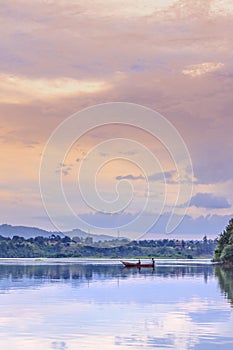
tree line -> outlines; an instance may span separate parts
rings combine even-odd
[[[179,240],[171,239],[130,241],[126,239],[116,239],[105,241],[94,242],[89,237],[84,239],[77,237],[72,238],[67,236],[61,238],[58,234],[47,237],[39,236],[27,239],[19,236],[13,236],[12,238],[0,236],[0,258],[31,258],[48,257],[52,258],[67,257],[85,257],[108,258],[149,258],[153,257],[158,258],[196,258],[207,257],[212,258],[216,244],[216,240],[209,239],[205,236],[200,240]]]
[[[214,261],[219,262],[225,265],[229,265],[233,266],[233,217],[229,222],[225,229],[220,235],[217,240],[217,245],[214,254]]]

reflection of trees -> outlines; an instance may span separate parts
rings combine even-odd
[[[225,296],[230,302],[233,307],[233,269],[231,268],[226,268],[219,266],[215,266],[214,272],[216,277],[218,278],[219,285],[222,292]]]
[[[46,279],[59,280],[63,279],[66,280],[81,280],[104,279],[110,279],[118,277],[126,278],[136,274],[145,275],[152,275],[167,278],[182,278],[187,275],[191,277],[202,276],[207,281],[209,276],[213,275],[213,270],[212,266],[205,265],[205,266],[192,265],[177,266],[173,265],[165,266],[156,265],[154,272],[152,269],[142,269],[139,271],[136,269],[123,270],[123,266],[119,265],[87,265],[77,264],[37,265],[15,265],[0,265],[0,280],[5,278],[13,280],[22,279],[27,279],[48,280]]]
[[[120,270],[121,270],[120,266],[106,265],[101,266],[87,265],[0,265],[0,280],[4,278],[9,278],[13,280],[26,278],[29,279],[51,279],[58,280],[62,279],[66,280],[69,279],[90,280],[95,277],[98,279],[102,278],[110,278],[118,275]]]
[[[205,280],[206,281],[207,281],[209,276],[213,275],[213,269],[211,265],[179,265],[181,266],[176,265],[173,265],[169,266],[157,266],[156,269],[156,275],[160,275],[159,276],[168,278],[169,277],[176,277],[176,278],[180,277],[182,278],[188,275],[188,276],[193,277],[203,276]]]

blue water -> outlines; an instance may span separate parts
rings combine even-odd
[[[183,261],[176,262],[166,261],[156,261],[156,269],[123,269],[119,261],[100,260],[60,259],[50,260],[0,259],[0,349],[22,350],[47,349],[99,349],[103,350],[174,349],[180,350],[193,349],[201,350],[218,349],[233,349],[233,272],[211,266],[208,261],[191,262]]]

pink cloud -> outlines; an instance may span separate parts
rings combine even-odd
[[[2,165],[6,180],[8,170],[17,175],[18,165],[16,158],[20,158],[23,166],[36,183],[37,179],[31,175],[29,159],[36,159],[33,166],[39,168],[40,154],[47,139],[57,125],[76,111],[94,104],[113,101],[122,101],[138,103],[156,109],[172,122],[178,129],[188,146],[193,160],[195,173],[199,181],[205,183],[220,183],[226,181],[233,172],[232,146],[233,108],[232,98],[233,84],[232,49],[233,13],[230,9],[228,1],[169,1],[166,7],[163,1],[148,1],[146,5],[135,5],[135,1],[108,1],[84,1],[53,1],[45,3],[38,1],[10,1],[2,5],[1,30],[2,34],[0,42],[1,58],[0,104]],[[29,158],[25,149],[30,145],[34,147]],[[15,82],[9,83],[8,76],[16,76]],[[96,89],[88,92],[89,81]],[[4,164],[8,161],[12,162],[9,168]],[[63,78],[66,82],[66,89],[62,82]],[[29,178],[25,174],[25,182]],[[17,100],[18,105],[12,104]]]

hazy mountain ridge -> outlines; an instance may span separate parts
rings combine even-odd
[[[63,234],[72,238],[73,237],[81,237],[85,239],[86,237],[93,238],[94,243],[95,242],[100,240],[102,241],[107,240],[118,239],[122,239],[126,237],[115,237],[110,235],[100,234],[94,234],[88,233],[79,229],[74,229],[70,231],[67,231],[63,232]]]
[[[0,235],[6,237],[21,236],[19,237],[29,238],[38,236],[49,237],[53,235],[58,235],[62,237],[67,236],[71,238],[74,237],[84,238],[84,239],[88,237],[93,239],[94,242],[107,240],[117,239],[117,237],[101,234],[94,234],[88,233],[79,229],[75,229],[68,231],[61,232],[57,231],[49,231],[34,227],[24,226],[15,226],[6,224],[2,224],[1,226],[0,224]],[[120,239],[124,237],[119,237]]]

